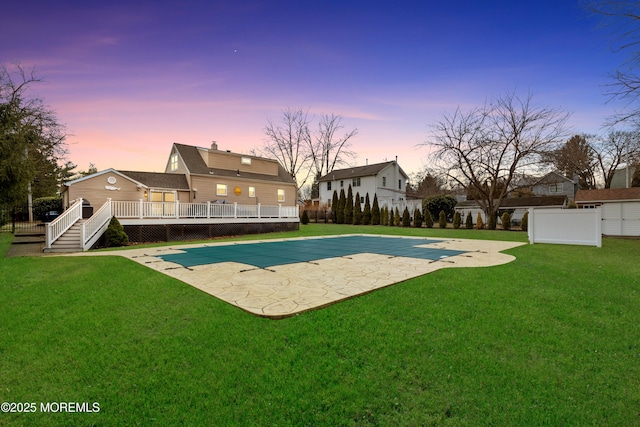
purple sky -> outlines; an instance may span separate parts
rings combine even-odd
[[[312,115],[331,113],[342,115],[346,127],[360,130],[353,144],[359,165],[397,158],[408,174],[422,169],[428,149],[417,146],[427,140],[430,125],[445,112],[483,104],[486,99],[512,91],[522,94],[533,93],[535,103],[571,112],[572,132],[597,132],[613,109],[603,94],[610,73],[625,60],[622,53],[612,53],[610,31],[598,27],[600,20],[581,9],[579,0],[473,1],[444,2],[320,1],[145,1],[141,2],[27,1],[5,3],[0,18],[0,62],[34,66],[47,83],[33,87],[33,93],[43,98],[73,135],[68,140],[71,161],[86,170],[91,162],[101,169],[163,171],[173,142],[204,146],[216,139],[220,148],[245,153],[263,144],[266,120],[279,121],[283,109],[305,109]]]

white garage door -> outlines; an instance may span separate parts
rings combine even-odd
[[[603,203],[602,208],[602,232],[604,235],[625,236],[640,236],[640,202],[614,202],[610,203]]]

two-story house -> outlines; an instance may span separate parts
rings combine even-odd
[[[335,170],[327,174],[319,179],[319,203],[330,206],[335,191],[339,194],[340,190],[344,190],[346,195],[350,184],[354,198],[358,192],[360,198],[359,203],[364,204],[366,194],[369,194],[371,203],[376,194],[380,208],[384,206],[392,207],[406,202],[406,185],[409,178],[396,161],[390,161],[381,163]]]

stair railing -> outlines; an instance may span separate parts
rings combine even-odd
[[[82,198],[78,198],[72,205],[51,223],[47,224],[46,233],[46,243],[45,248],[50,249],[52,244],[80,219],[82,218]]]

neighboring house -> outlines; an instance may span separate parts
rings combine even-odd
[[[500,212],[509,211],[511,214],[513,224],[519,224],[522,218],[529,208],[563,208],[567,206],[568,201],[565,195],[557,196],[543,196],[535,197],[507,198],[503,199],[500,208]],[[461,212],[462,221],[465,222],[467,213],[471,213],[474,224],[476,223],[477,215],[480,214],[484,223],[487,223],[486,214],[482,210],[478,202],[473,200],[459,202],[455,207],[455,211]],[[499,214],[497,223],[501,223],[501,219]]]
[[[611,181],[610,188],[626,188],[630,187],[636,170],[636,166],[629,166],[629,168],[626,167],[620,168],[615,171]]]
[[[579,208],[592,208],[601,207],[602,211],[602,232],[604,235],[625,236],[640,236],[640,187],[633,187],[631,188],[616,188],[589,190],[579,190],[576,195],[576,203]]]
[[[360,196],[360,203],[364,205],[366,195],[369,194],[370,202],[373,203],[374,195],[377,195],[379,207],[388,206],[386,207],[404,206],[407,202],[406,185],[409,178],[395,160],[387,162],[336,170],[329,173],[319,179],[319,204],[330,206],[333,198],[334,190],[339,194],[342,189],[347,194],[349,185],[351,185],[354,198],[358,192]]]
[[[80,209],[76,201],[82,199],[86,206],[82,209],[84,218],[90,216],[93,209],[100,213],[101,228],[105,218],[113,216],[119,219],[132,241],[166,240],[180,240],[188,238],[204,238],[227,234],[240,234],[291,229],[297,229],[299,221],[296,201],[297,189],[295,181],[275,160],[219,150],[214,142],[210,148],[205,148],[173,143],[164,173],[109,169],[65,183],[62,190],[63,208],[74,212],[75,217],[48,237],[47,249],[77,221]],[[56,228],[62,220],[55,223]]]
[[[578,189],[578,181],[569,179],[557,172],[550,172],[539,179],[531,185],[531,189],[534,195],[539,196],[565,196],[570,200],[574,200],[576,192]]]

